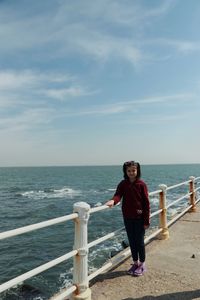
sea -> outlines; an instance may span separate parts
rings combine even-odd
[[[61,166],[57,167],[0,167],[0,232],[5,231],[67,215],[72,213],[74,203],[82,201],[86,202],[92,207],[97,207],[102,205],[113,196],[116,186],[123,177],[121,166]],[[0,284],[65,254],[73,249],[74,239],[74,221],[70,221],[0,241]],[[88,236],[89,242],[121,228],[117,236],[90,249],[88,265],[90,274],[111,258],[112,254],[123,249],[123,241],[127,241],[126,233],[123,229],[123,223],[120,205],[113,208],[91,214],[88,225]],[[0,294],[0,300],[46,300],[66,286],[70,286],[72,281],[73,259],[69,260],[40,274],[5,292]],[[200,164],[176,164],[172,165],[141,165],[142,179],[147,183],[149,193],[159,189],[159,184],[174,185],[189,180],[189,176],[200,177]],[[170,203],[189,191],[189,187],[186,183],[183,187],[171,190],[167,195],[167,202]],[[177,212],[187,205],[189,199],[185,199],[179,203],[171,207],[168,212],[168,219],[172,218]],[[150,200],[152,212],[157,210],[159,206],[158,197],[152,196]],[[154,230],[158,225],[158,216],[152,218],[150,230]],[[196,184],[200,184],[199,180]]]

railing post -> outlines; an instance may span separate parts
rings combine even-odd
[[[75,219],[75,228],[74,245],[74,249],[78,249],[78,254],[74,257],[73,278],[73,284],[77,286],[77,291],[73,294],[71,299],[76,300],[91,300],[91,291],[89,287],[88,276],[88,226],[87,228],[89,216],[90,205],[84,202],[78,202],[74,204],[74,212],[78,213],[79,217]]]
[[[164,184],[159,185],[159,187],[162,190],[159,195],[159,205],[160,209],[162,209],[161,213],[159,215],[159,227],[162,228],[162,232],[159,234],[159,238],[165,240],[169,238],[169,233],[167,223],[167,217],[166,200],[166,192],[167,186]]]
[[[194,182],[195,178],[194,176],[190,176],[189,179],[190,179],[189,186],[189,192],[191,193],[190,196],[190,205],[192,205],[192,206],[189,211],[191,212],[195,212],[196,211],[195,196],[195,187]]]

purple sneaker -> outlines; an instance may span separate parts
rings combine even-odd
[[[138,267],[138,264],[134,263],[135,264],[132,264],[131,268],[126,272],[130,275],[134,275],[134,273]]]
[[[145,263],[141,263],[136,270],[135,270],[133,275],[136,276],[142,276],[146,270]]]

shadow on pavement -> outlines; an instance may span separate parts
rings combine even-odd
[[[127,273],[127,271],[114,271],[116,272],[112,272],[104,273],[99,275],[93,279],[91,280],[90,285],[91,286],[95,284],[97,282],[103,282],[104,280],[120,277],[129,275]]]
[[[157,296],[153,296],[149,295],[143,297],[137,298],[124,298],[121,300],[174,300],[172,299],[179,300],[187,300],[200,299],[200,290],[195,290],[193,291],[178,292],[174,293],[166,294]]]

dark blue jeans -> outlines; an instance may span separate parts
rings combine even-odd
[[[142,219],[125,219],[124,217],[124,222],[130,246],[133,261],[138,261],[139,258],[140,262],[144,262],[145,260],[145,253],[144,236],[145,234],[144,223]]]

